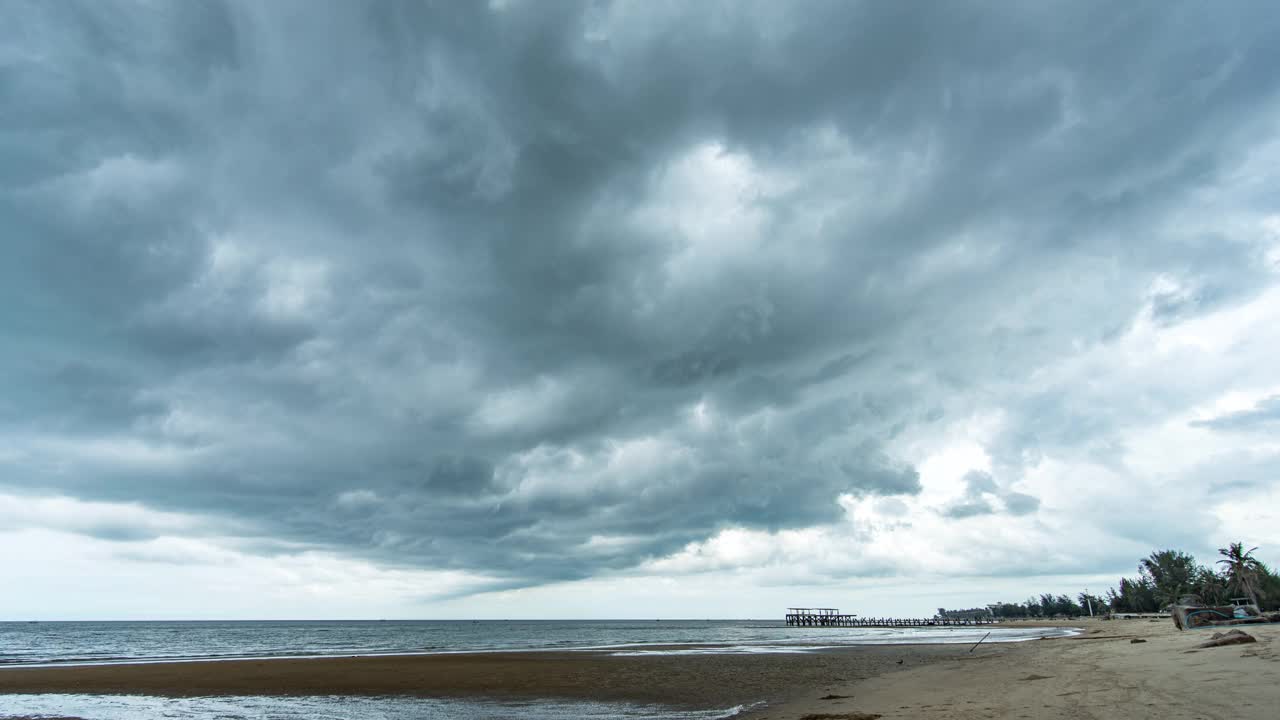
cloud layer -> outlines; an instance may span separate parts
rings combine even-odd
[[[1224,507],[1276,482],[1278,447],[1249,434],[1274,424],[1280,379],[1263,361],[1280,348],[1278,185],[1279,13],[1259,3],[1222,14],[1207,6],[809,3],[531,3],[377,3],[9,4],[0,31],[0,222],[6,259],[0,266],[0,490],[35,504],[44,527],[125,543],[156,536],[222,537],[247,553],[326,552],[394,569],[461,572],[474,580],[448,592],[521,587],[621,573],[677,573],[791,565],[812,581],[941,571],[876,550],[894,542],[930,548],[1040,548],[1039,572],[1096,572],[1165,542],[1212,548],[1208,536],[1234,528]],[[828,540],[849,548],[851,560],[806,564],[804,548]],[[1052,549],[1065,532],[1108,546],[1076,556]],[[105,506],[152,515],[96,521]],[[89,509],[73,520],[51,502]]]

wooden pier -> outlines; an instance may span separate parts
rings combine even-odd
[[[869,618],[860,617],[854,614],[843,614],[836,608],[788,608],[786,615],[786,626],[815,627],[861,627],[884,628],[933,627],[966,627],[995,625],[995,619],[937,619]]]

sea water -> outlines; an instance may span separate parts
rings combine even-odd
[[[641,720],[717,720],[734,717],[747,709],[741,706],[718,710],[682,710],[650,705],[577,701],[487,701],[394,697],[293,696],[286,697],[234,696],[183,698],[164,698],[136,695],[0,695],[0,717],[75,717],[87,720],[146,720],[163,718],[169,720]]]
[[[715,653],[804,652],[839,646],[875,644],[974,643],[990,632],[987,642],[1021,641],[1071,633],[1063,628],[966,627],[876,628],[822,628],[788,627],[781,620],[579,621],[485,621],[290,621],[78,622],[0,623],[0,666],[60,665],[163,661],[541,650],[600,651],[619,653]]]
[[[625,621],[259,621],[237,622],[70,622],[0,623],[0,672],[26,667],[178,661],[192,662],[236,659],[549,650],[627,655],[813,652],[825,648],[870,644],[974,643],[990,632],[987,642],[1012,642],[1071,633],[1060,628],[790,628],[780,621]],[[747,708],[737,707],[691,711],[668,707],[613,702],[456,700],[431,698],[322,696],[161,698],[135,695],[46,695],[0,695],[0,717],[70,716],[92,720],[128,720],[158,718],[181,720],[704,720],[735,717]]]

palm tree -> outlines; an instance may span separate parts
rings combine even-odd
[[[1220,576],[1208,568],[1200,568],[1195,581],[1195,591],[1206,605],[1220,605],[1223,601],[1223,594],[1226,589]]]
[[[1226,548],[1220,548],[1219,553],[1225,558],[1218,561],[1224,568],[1228,586],[1246,594],[1254,605],[1258,605],[1256,590],[1262,563],[1251,555],[1258,547],[1245,551],[1241,542],[1232,543]]]

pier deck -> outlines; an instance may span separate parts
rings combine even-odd
[[[995,619],[946,619],[866,618],[851,614],[840,613],[837,608],[788,608],[785,618],[787,626],[824,627],[862,627],[885,628],[926,627],[962,627],[995,625]]]

